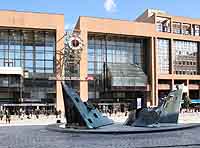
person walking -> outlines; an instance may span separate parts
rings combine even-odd
[[[55,112],[56,118],[58,118],[58,111],[56,109]]]
[[[62,113],[60,109],[58,112],[59,118],[61,118],[61,113]]]
[[[4,116],[2,109],[0,112],[0,120],[2,121],[3,120],[3,116]]]
[[[39,112],[38,108],[35,112],[35,115],[38,120],[39,118],[40,110]]]
[[[11,116],[9,111],[7,109],[6,111],[6,123],[9,123],[10,125],[11,120]]]

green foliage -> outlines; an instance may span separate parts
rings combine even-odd
[[[182,103],[183,108],[189,108],[189,107],[192,102],[190,98],[188,97],[190,96],[186,96],[183,98],[184,102],[183,105]]]

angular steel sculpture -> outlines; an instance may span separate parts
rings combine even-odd
[[[139,112],[138,116],[134,122],[130,116],[127,120],[125,124],[128,125],[140,127],[144,127],[155,126],[159,124],[160,123],[178,123],[178,119],[180,110],[182,97],[184,85],[179,85],[178,87],[177,85],[177,90],[171,91],[168,95],[168,96],[164,98],[163,102],[159,107],[151,108],[145,108],[140,111]],[[132,123],[132,124],[129,123],[133,122]]]
[[[62,86],[64,102],[65,110],[65,114],[67,121],[67,126],[85,127],[90,129],[108,125],[113,124],[113,121],[105,116],[104,116],[95,108],[86,102],[82,102],[82,101],[78,94],[71,88],[66,85],[65,82],[62,82]]]

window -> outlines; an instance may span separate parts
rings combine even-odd
[[[99,80],[103,77],[104,73],[106,70],[106,66],[104,65],[115,64],[137,64],[139,68],[140,67],[144,68],[144,50],[145,44],[144,39],[137,39],[134,37],[126,36],[120,37],[122,36],[112,35],[98,35],[98,36],[91,34],[89,34],[88,39],[88,51],[87,49],[88,55],[88,74],[92,75],[99,78]],[[93,94],[97,94],[95,93],[94,92],[94,85],[96,89],[100,88],[101,82],[98,83],[93,81],[89,83],[89,98],[95,97],[99,97],[101,96],[90,95]]]
[[[130,37],[126,37],[120,38],[116,36],[105,38],[105,36],[97,36],[99,37],[93,36],[89,36],[89,39],[92,39],[88,41],[88,71],[91,72],[97,73],[98,72],[102,73],[103,71],[103,66],[98,66],[105,62],[110,63],[124,63],[137,64],[142,67],[143,67],[144,61],[144,57],[143,59],[144,53],[144,44],[142,39],[135,39]]]
[[[198,25],[193,25],[192,29],[193,27],[193,35],[195,36],[199,36],[200,34],[200,26]]]
[[[45,55],[45,59],[48,60],[53,60],[54,58],[54,53],[52,52],[46,52]]]
[[[168,75],[169,71],[169,40],[163,39],[157,39],[157,44],[158,58],[158,62],[160,69],[160,73],[167,73]]]
[[[48,68],[53,68],[53,61],[45,61],[45,67]]]
[[[158,32],[171,32],[171,27],[170,26],[171,22],[169,18],[161,17],[157,17],[156,20],[156,28]]]
[[[173,42],[174,46],[173,47],[175,52],[175,56],[173,60],[175,72],[176,73],[180,72],[182,74],[197,74],[198,68],[197,62],[198,60],[197,53],[198,51],[197,42],[183,41],[178,41],[178,40]],[[192,73],[190,72],[193,71]]]
[[[25,59],[28,59],[32,60],[33,58],[33,51],[28,51],[26,52],[25,53]]]
[[[173,22],[173,33],[177,34],[181,34],[181,23],[179,22]]]
[[[8,30],[0,29],[0,61],[3,61],[0,65],[5,66],[13,66],[20,67],[24,68],[30,72],[36,72],[36,68],[41,65],[42,69],[45,69],[45,65],[46,65],[48,70],[46,71],[53,71],[55,64],[54,65],[55,57],[55,32],[53,31],[30,30]]]
[[[36,68],[44,68],[44,61],[36,61]]]
[[[37,60],[44,60],[44,52],[37,52],[35,53],[36,59]]]
[[[33,61],[31,60],[26,60],[25,63],[25,67],[29,67],[33,68]]]
[[[189,24],[183,23],[183,30],[182,31],[183,35],[191,35],[191,24]]]

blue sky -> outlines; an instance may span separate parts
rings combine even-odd
[[[160,9],[165,11],[172,15],[185,16],[196,18],[200,18],[200,12],[199,14],[200,4],[200,0],[75,0],[20,0],[1,0],[0,5],[0,9],[12,10],[27,11],[44,12],[59,13],[63,13],[65,16],[65,24],[66,28],[71,28],[76,22],[79,16],[92,16],[119,19],[129,20],[133,20],[142,13],[145,9],[150,8]]]

